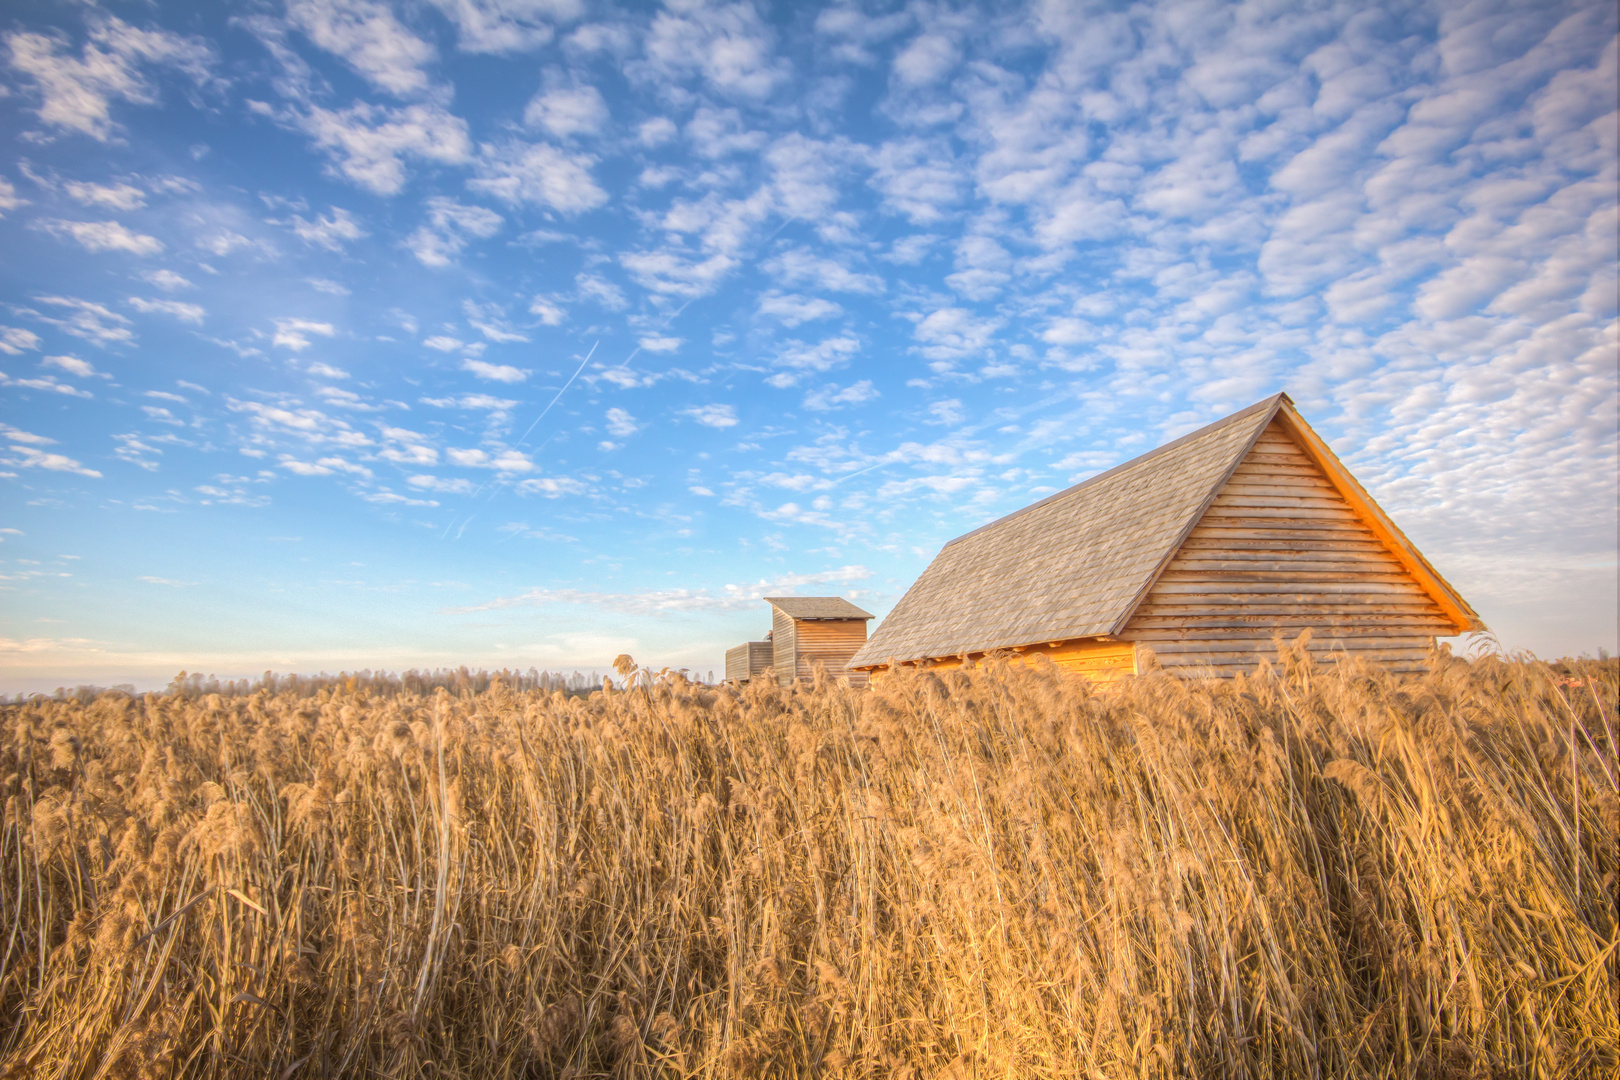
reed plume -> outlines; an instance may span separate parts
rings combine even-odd
[[[1249,677],[1205,684],[1156,673],[1101,687],[1042,664],[901,673],[860,691],[826,678],[800,688],[703,686],[674,673],[635,672],[627,689],[592,693],[480,675],[459,689],[338,679],[311,694],[273,681],[256,689],[34,700],[0,709],[0,1075],[23,1077],[732,1077],[1526,1077],[1613,1076],[1619,1067],[1615,705],[1620,663],[1437,658],[1427,676],[1401,678],[1286,647]]]

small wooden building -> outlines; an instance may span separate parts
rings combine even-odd
[[[948,543],[850,662],[851,669],[880,670],[892,663],[952,666],[998,649],[1037,654],[1101,680],[1138,671],[1144,645],[1166,669],[1225,676],[1253,667],[1278,633],[1291,640],[1309,628],[1314,655],[1348,653],[1401,671],[1421,668],[1437,637],[1485,628],[1476,613],[1424,558],[1300,416],[1287,396],[1280,394]]]
[[[774,661],[772,641],[749,641],[728,650],[725,655],[725,679],[729,682],[744,682],[771,673]]]
[[[867,621],[875,617],[840,597],[765,597],[772,610],[772,630],[770,636],[773,654],[772,666],[780,683],[786,685],[813,677],[813,663],[820,661],[832,677],[849,675],[854,683],[865,685],[866,673],[846,670],[846,664],[867,640]]]

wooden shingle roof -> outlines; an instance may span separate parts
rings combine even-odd
[[[1117,634],[1264,429],[1275,417],[1296,433],[1397,556],[1462,627],[1477,628],[1478,619],[1429,566],[1297,414],[1286,395],[1279,394],[949,542],[850,661],[851,668],[986,652],[993,649]]]
[[[764,597],[763,599],[791,618],[819,620],[824,619],[873,619],[873,615],[859,608],[841,597]]]

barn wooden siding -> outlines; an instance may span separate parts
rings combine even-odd
[[[1079,672],[1094,682],[1111,682],[1128,675],[1137,673],[1136,645],[1129,641],[1085,639],[1039,644],[1004,651],[1002,655],[1015,662],[1026,661],[1038,656],[1044,656],[1059,668]],[[945,657],[924,662],[931,670],[950,670],[963,666],[963,657]],[[981,662],[987,654],[977,653],[966,656],[969,663]],[[876,682],[883,678],[884,668],[871,671],[871,681]],[[902,662],[901,667],[914,666]]]
[[[777,608],[772,606],[772,628],[771,639],[773,646],[773,667],[780,682],[784,685],[791,683],[796,676],[797,659],[796,621]]]
[[[866,623],[861,620],[808,619],[794,620],[798,658],[794,677],[807,680],[813,676],[813,664],[819,660],[833,678],[848,676],[854,685],[865,685],[866,677],[863,672],[847,671],[848,662],[866,641]]]
[[[758,677],[770,671],[774,661],[772,641],[751,641],[727,650],[725,657],[725,677],[727,681],[738,682]]]
[[[1292,639],[1309,627],[1312,653],[1326,656],[1341,650],[1397,670],[1421,670],[1437,636],[1459,632],[1454,622],[1418,583],[1280,423],[1273,420],[1234,471],[1133,614],[1120,636],[1150,646],[1165,668],[1205,668],[1224,676],[1252,668],[1258,655],[1274,654],[1273,633]]]

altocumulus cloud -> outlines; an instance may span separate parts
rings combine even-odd
[[[0,483],[13,485],[7,555],[48,563],[46,536],[144,536],[135,520],[171,521],[197,570],[163,571],[164,543],[132,538],[131,565],[75,563],[73,589],[149,577],[225,581],[235,536],[300,537],[260,553],[288,581],[299,569],[275,552],[389,552],[389,571],[358,567],[311,603],[334,634],[396,656],[430,640],[503,665],[551,639],[522,631],[533,604],[558,605],[586,642],[623,640],[696,666],[749,629],[758,588],[861,592],[880,614],[947,539],[1283,389],[1509,646],[1578,651],[1615,643],[1617,16],[1612,3],[1295,6],[1258,3],[913,5],[877,13],[839,2],[779,19],[755,1],[659,7],[463,0],[296,0],[251,11],[30,7],[0,29],[0,107],[22,140],[0,163],[0,241],[16,274],[0,301]],[[267,610],[261,623],[207,610],[201,589],[148,589],[171,627],[214,624],[267,654],[305,634],[294,615]],[[80,612],[62,579],[38,576],[18,618]],[[127,631],[88,611],[59,637],[101,641]],[[501,596],[447,639],[432,613]],[[192,670],[177,632],[165,631],[163,667]],[[654,612],[686,613],[681,633],[637,629]],[[493,63],[536,73],[523,85],[473,74]],[[62,647],[59,685],[87,653]]]

